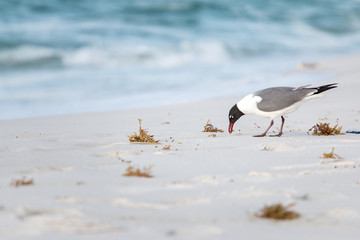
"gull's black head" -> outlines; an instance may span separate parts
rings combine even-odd
[[[236,104],[230,109],[229,114],[229,126],[228,130],[230,134],[231,133],[233,132],[233,128],[234,124],[240,117],[244,115],[244,113],[239,110]]]

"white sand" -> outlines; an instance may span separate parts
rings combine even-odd
[[[253,138],[252,135],[262,133],[271,120],[246,115],[235,124],[235,134],[220,133],[213,137],[201,132],[208,118],[216,127],[227,130],[228,122],[227,118],[228,110],[241,96],[232,98],[145,109],[4,121],[0,121],[0,164],[0,239],[172,239],[307,239],[360,239],[360,135],[352,134],[322,137],[308,135],[307,130],[319,121],[335,124],[337,120],[344,130],[360,128],[360,55],[324,62],[313,69],[292,71],[286,74],[297,74],[304,71],[331,73],[319,84],[338,82],[340,87],[326,92],[324,97],[307,103],[286,119],[285,135],[280,138]],[[303,216],[295,221],[278,222],[260,219],[253,216],[265,205],[274,203],[295,204],[291,209],[299,212]],[[138,129],[138,118],[143,118],[143,126],[161,142],[160,146],[129,144],[127,136]],[[153,178],[124,177],[125,170],[129,165],[140,167],[152,166]],[[34,180],[34,186],[10,187],[10,181],[24,177]],[[334,147],[341,160],[325,160],[320,158],[324,152],[329,152]],[[171,143],[171,151],[161,151],[167,140]],[[274,131],[280,124],[279,118],[275,124]]]

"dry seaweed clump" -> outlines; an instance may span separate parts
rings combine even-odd
[[[225,132],[221,129],[219,129],[213,126],[210,122],[210,120],[209,119],[204,127],[203,133],[204,132]]]
[[[334,147],[333,147],[330,153],[323,153],[323,157],[321,158],[328,159],[342,159],[342,157],[335,153],[334,152]]]
[[[32,179],[25,180],[27,179],[24,177],[22,179],[12,180],[12,183],[11,181],[10,186],[18,187],[21,186],[27,186],[32,185],[34,184],[34,180]]]
[[[171,150],[171,145],[169,144],[164,146],[163,146],[162,150],[164,151],[168,151]]]
[[[330,127],[330,123],[318,123],[308,130],[308,135],[312,130],[312,135],[319,135],[317,136],[323,135],[327,135],[325,136],[332,135],[342,135],[345,133],[341,133],[342,126],[338,126],[338,122],[334,127]]]
[[[300,214],[294,211],[287,210],[295,204],[288,205],[290,206],[285,207],[281,204],[272,204],[274,205],[265,206],[262,208],[260,213],[255,215],[258,217],[276,220],[291,220],[296,219],[300,217]]]
[[[129,135],[129,141],[132,142],[138,142],[152,144],[156,144],[160,141],[154,139],[153,135],[148,134],[148,131],[145,130],[141,128],[141,124],[142,120],[141,119],[137,119],[139,120],[139,133],[138,135],[135,131],[130,137]]]
[[[130,166],[126,169],[126,173],[123,174],[123,176],[127,176],[144,177],[149,178],[154,177],[151,174],[151,170],[153,166],[145,167],[144,167],[142,171],[140,168],[136,168],[132,166]]]

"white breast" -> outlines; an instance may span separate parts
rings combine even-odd
[[[245,114],[257,114],[259,111],[257,107],[257,105],[262,99],[262,98],[258,96],[254,96],[253,94],[248,94],[237,103],[237,108]]]

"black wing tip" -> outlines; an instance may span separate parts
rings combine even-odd
[[[331,83],[333,84],[329,84],[321,86],[319,87],[331,87],[329,86],[338,87],[334,85],[337,85],[339,83]]]
[[[329,84],[317,87],[318,88],[313,88],[317,90],[318,91],[313,94],[318,94],[331,89],[339,87],[335,85],[339,84],[337,83],[331,83],[333,84]]]

